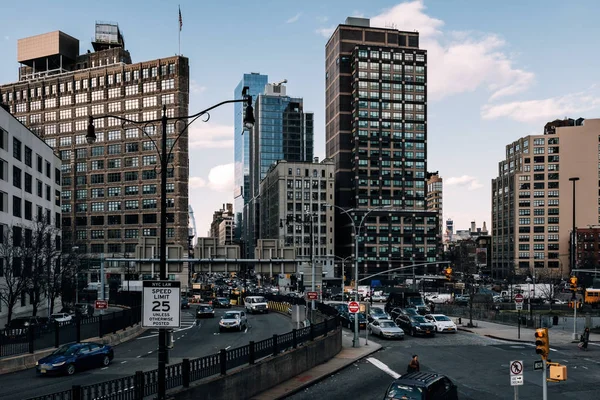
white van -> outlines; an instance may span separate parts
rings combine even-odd
[[[259,296],[249,296],[245,298],[245,308],[247,312],[253,314],[258,312],[263,313],[268,313],[268,303],[265,297]]]

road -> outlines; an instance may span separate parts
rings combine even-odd
[[[143,335],[131,341],[115,347],[115,358],[108,368],[83,371],[71,377],[45,377],[36,376],[35,370],[31,369],[0,376],[0,399],[5,400],[19,400],[69,389],[73,385],[87,385],[134,374],[138,370],[145,371],[157,368],[158,331],[146,331]],[[189,310],[182,310],[182,327],[176,331],[174,349],[170,351],[170,363],[178,363],[184,358],[192,359],[215,353],[230,346],[234,348],[246,344],[251,340],[258,341],[270,337],[274,334],[281,334],[291,331],[293,327],[289,317],[274,312],[266,315],[248,315],[249,327],[246,332],[229,332],[219,333],[218,320],[225,310],[217,310],[215,319],[196,319],[194,306]]]
[[[519,399],[542,399],[542,372],[533,370],[534,361],[539,360],[533,344],[507,342],[488,338],[465,332],[455,334],[439,334],[434,338],[415,338],[408,336],[402,341],[394,341],[373,339],[383,346],[381,350],[362,360],[355,363],[336,374],[288,398],[290,400],[312,400],[316,398],[329,398],[334,399],[350,397],[354,400],[383,400],[388,385],[395,379],[391,375],[405,373],[412,354],[418,354],[421,362],[421,371],[441,373],[448,376],[458,387],[460,400],[506,400],[514,398],[514,389],[510,386],[509,363],[513,360],[522,360],[524,364],[524,385],[519,387]],[[587,400],[598,399],[597,384],[600,380],[600,346],[591,345],[588,352],[580,351],[575,344],[561,347],[551,347],[551,360],[568,366],[568,381],[548,384],[548,398]],[[345,328],[344,335],[352,335]]]

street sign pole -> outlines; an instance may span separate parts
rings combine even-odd
[[[514,388],[514,400],[518,400],[519,399],[518,390],[518,386],[513,386]]]
[[[543,400],[547,400],[547,363],[546,359],[543,359],[543,369],[542,367],[543,375],[542,374],[543,383],[542,381],[543,387]]]
[[[518,310],[518,339],[520,339],[520,335],[521,321],[520,315],[521,313],[519,308]],[[517,394],[515,398],[518,398]]]

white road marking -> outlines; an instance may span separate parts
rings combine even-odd
[[[582,368],[587,369],[589,368],[585,366],[581,366],[583,367]]]
[[[595,360],[587,358],[584,359],[584,360],[592,362],[598,364],[600,364],[600,361]]]
[[[139,355],[135,358],[141,358],[141,355]]]
[[[230,346],[228,346],[224,349],[227,350],[232,347]]]
[[[108,367],[105,367],[101,368],[101,370],[105,370],[109,368]]]
[[[122,361],[121,364],[127,363],[127,361]]]
[[[243,333],[247,333],[248,329],[248,327],[246,327]]]
[[[398,379],[401,375],[392,370],[385,364],[379,360],[378,359],[369,357],[367,360],[369,362],[384,372],[391,376],[395,379]]]
[[[152,352],[153,351],[149,351],[148,354],[151,354]]]
[[[590,345],[596,346],[600,346],[600,344],[596,343],[587,343]]]

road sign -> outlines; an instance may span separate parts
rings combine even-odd
[[[515,303],[516,309],[517,310],[522,310],[523,308],[523,303],[521,302],[517,302],[519,303]]]
[[[543,361],[541,360],[537,360],[539,361],[534,361],[534,370],[543,370]]]
[[[108,307],[108,301],[104,300],[96,300],[95,303],[95,309],[107,309]]]
[[[143,290],[142,294],[143,308],[143,312],[142,327],[149,328],[176,328],[180,327],[181,290],[179,281],[143,281]]]
[[[524,385],[524,382],[523,375],[517,375],[515,376],[511,376],[511,386],[517,386]]]
[[[306,295],[307,299],[310,300],[317,300],[318,298],[318,292],[307,292]]]
[[[352,301],[348,303],[348,308],[349,312],[355,314],[359,312],[360,308],[359,303],[355,301]]]
[[[520,361],[511,361],[510,366],[511,387],[512,386],[519,386],[524,384],[523,369],[523,362],[519,360]]]
[[[522,294],[516,294],[514,298],[515,303],[522,303],[524,302],[524,298]]]

